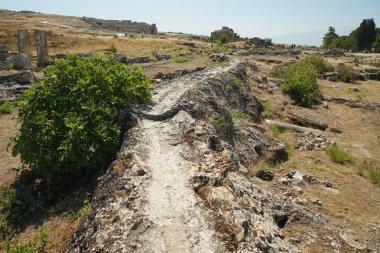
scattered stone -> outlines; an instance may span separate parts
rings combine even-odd
[[[327,148],[328,145],[332,144],[336,143],[335,142],[326,136],[322,134],[311,132],[305,132],[307,133],[298,134],[297,139],[296,148],[301,151],[302,151],[323,150]]]
[[[50,62],[48,52],[48,47],[46,33],[45,31],[37,30],[35,32],[35,42],[37,49],[37,66],[40,67],[44,67],[50,64]]]
[[[0,61],[0,70],[4,70],[6,71],[10,70],[10,62],[6,60],[7,61]]]
[[[261,179],[265,181],[272,181],[275,175],[274,174],[274,173],[267,169],[261,169],[256,173],[256,177]]]
[[[59,54],[51,55],[50,54],[50,58],[51,60],[62,59],[67,59],[68,55],[63,53],[57,53]]]
[[[359,88],[355,87],[350,87],[349,90],[355,92],[359,92],[360,91]]]
[[[191,42],[184,42],[186,43],[182,43],[182,45],[187,46],[194,48],[197,48],[196,44]]]
[[[31,63],[28,56],[26,54],[22,53],[19,53],[12,55],[10,60],[13,65],[13,68],[17,70],[21,70],[31,68]]]
[[[327,180],[328,181],[324,181],[323,183],[326,187],[331,188],[333,187],[333,184],[331,182]]]
[[[338,73],[336,72],[328,72],[321,74],[323,75],[323,79],[327,80],[331,82],[338,82]]]
[[[170,60],[171,59],[171,55],[153,55],[156,57],[157,61]]]
[[[139,57],[135,57],[125,58],[125,63],[128,64],[135,64],[144,63],[148,63],[152,61],[150,57],[146,56],[137,56]]]
[[[282,178],[279,178],[278,182],[282,184],[288,185],[291,181],[289,178],[285,177],[280,177]]]
[[[344,241],[349,245],[354,248],[358,250],[364,250],[367,248],[365,244],[358,240],[359,239],[355,237],[351,231],[345,231],[341,233],[340,234],[340,238]]]
[[[305,182],[306,182],[310,184],[320,184],[320,180],[313,176],[309,175],[305,175],[304,178]]]
[[[284,196],[291,197],[297,197],[299,195],[303,194],[303,190],[299,187],[297,186],[295,186],[287,190],[284,194]]]
[[[228,58],[226,55],[222,54],[212,54],[208,57],[211,59],[215,62],[216,61],[223,62],[229,59]]]
[[[312,202],[313,204],[321,206],[322,204],[321,200],[318,198],[316,198],[312,200]]]
[[[14,73],[4,75],[0,75],[0,84],[9,83],[26,84],[30,84],[32,80],[34,80],[36,79],[34,74],[33,73],[33,72],[26,70],[27,71],[22,71]]]
[[[328,126],[327,125],[327,124],[322,121],[314,119],[308,116],[302,115],[297,114],[293,112],[288,112],[288,116],[293,123],[298,125],[306,127],[310,127],[324,131]]]
[[[221,140],[218,136],[214,135],[213,135],[208,138],[208,148],[209,148],[216,151],[221,151],[225,148],[222,147]]]
[[[342,127],[340,125],[336,124],[334,124],[331,128],[330,126],[330,131],[336,133],[342,133],[343,131]]]

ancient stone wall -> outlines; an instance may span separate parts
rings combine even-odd
[[[219,39],[222,35],[226,36],[226,38],[230,41],[235,41],[240,39],[240,36],[235,33],[233,29],[226,27],[221,28],[223,29],[217,30],[211,33],[211,38],[214,40],[219,40]]]
[[[96,28],[112,30],[114,31],[126,33],[138,33],[153,34],[157,34],[157,29],[156,24],[150,24],[152,25],[142,22],[133,22],[129,20],[105,20],[92,18],[88,18],[84,17],[83,20],[92,25]]]

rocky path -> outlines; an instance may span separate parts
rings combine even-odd
[[[266,135],[256,126],[260,113],[260,104],[252,94],[247,79],[249,69],[256,69],[249,64],[236,61],[223,68],[209,68],[165,83],[154,90],[151,103],[137,110],[129,118],[136,123],[126,134],[118,157],[111,165],[106,174],[101,177],[92,201],[92,209],[87,218],[83,220],[63,251],[68,253],[97,252],[148,252],[192,252],[196,253],[221,252],[299,252],[296,247],[285,240],[281,230],[285,223],[297,220],[315,220],[323,223],[325,220],[287,199],[281,198],[263,190],[253,183],[244,164],[263,155],[275,155],[286,146]],[[244,111],[250,120],[233,123],[230,112],[235,110]]]

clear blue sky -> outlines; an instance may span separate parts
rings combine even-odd
[[[160,31],[172,31],[208,35],[214,30],[224,26],[232,27],[235,31],[243,37],[269,37],[280,42],[320,44],[321,40],[320,36],[324,34],[330,25],[336,27],[338,34],[345,34],[357,27],[364,18],[374,18],[380,28],[380,0],[239,0],[0,0],[0,9],[21,10],[30,10],[44,13],[94,17],[108,19],[130,19],[136,21],[142,21],[150,23],[156,23]]]

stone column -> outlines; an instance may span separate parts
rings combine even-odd
[[[30,56],[29,41],[28,30],[26,29],[18,29],[17,31],[18,47],[19,53],[22,53],[28,55],[29,58]]]
[[[8,46],[6,45],[0,45],[0,61],[3,61],[7,60],[8,56],[9,56],[8,51]]]
[[[49,60],[48,49],[47,40],[45,31],[37,30],[35,32],[35,42],[37,49],[37,66],[40,67],[44,67],[48,65],[49,64]]]
[[[7,59],[9,55],[8,52],[8,46],[6,45],[0,45],[0,70],[9,70],[10,68],[10,64],[8,60]]]

